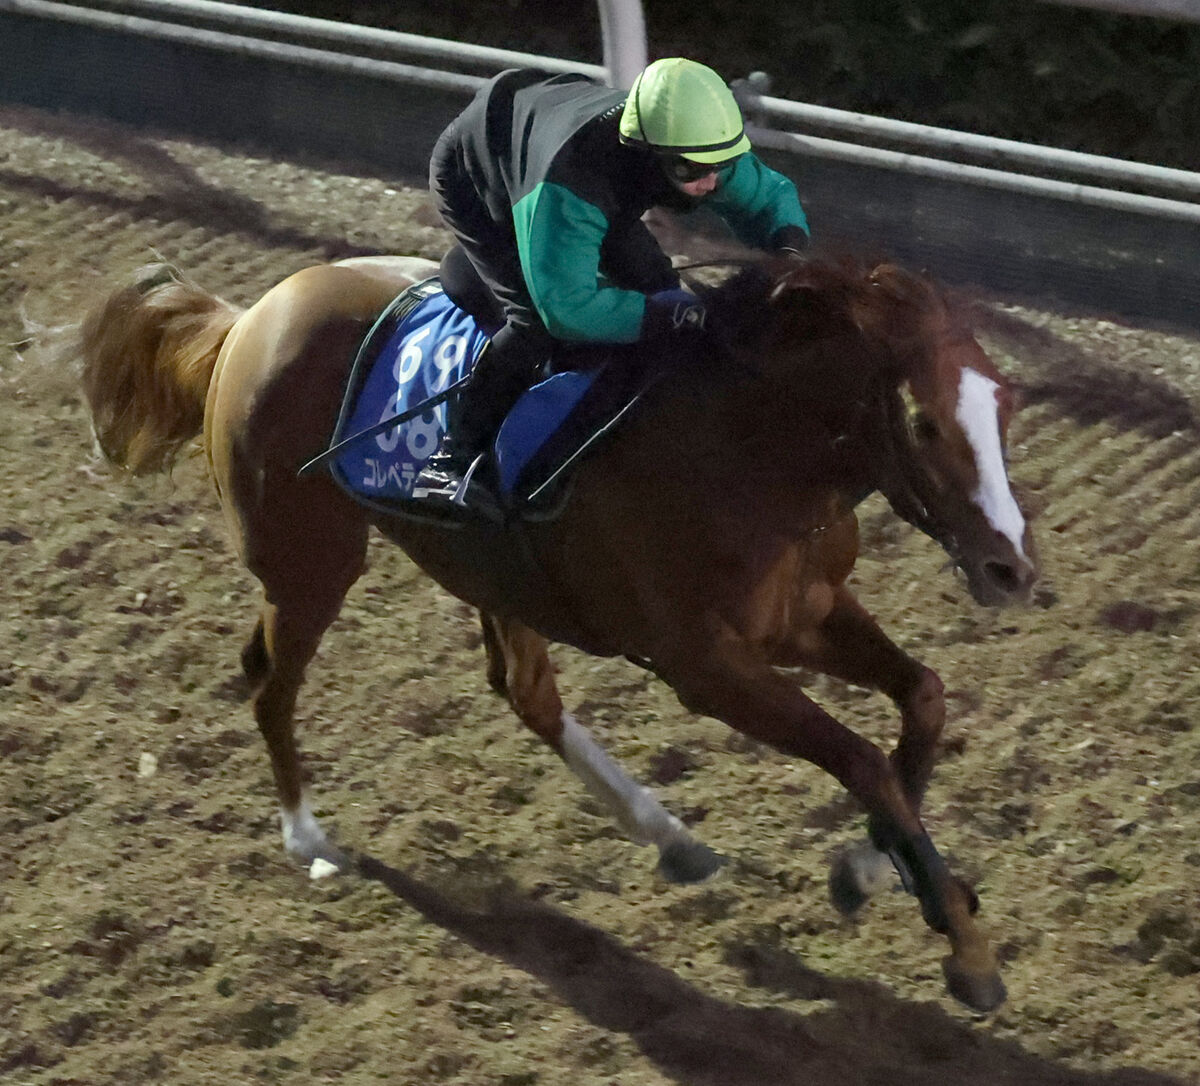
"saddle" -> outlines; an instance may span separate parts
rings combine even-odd
[[[329,448],[301,468],[305,475],[323,466],[352,498],[378,512],[446,524],[482,518],[496,522],[550,519],[558,514],[568,495],[573,468],[627,414],[651,382],[638,380],[630,367],[611,364],[612,348],[572,348],[548,364],[546,377],[525,392],[500,427],[491,450],[487,485],[472,484],[457,500],[442,492],[414,492],[414,484],[456,415],[446,405],[465,388],[488,338],[478,321],[451,301],[435,276],[407,289],[388,306],[365,337],[354,359]]]

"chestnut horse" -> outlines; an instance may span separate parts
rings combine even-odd
[[[199,433],[237,553],[262,585],[265,602],[241,657],[280,796],[285,846],[303,861],[351,862],[324,835],[303,795],[292,713],[306,667],[364,565],[371,525],[402,547],[437,582],[481,612],[490,684],[606,805],[635,841],[657,845],[662,873],[677,881],[699,880],[715,871],[720,859],[613,761],[562,705],[546,649],[552,640],[601,656],[623,655],[654,671],[687,707],[829,772],[865,807],[870,839],[836,865],[830,882],[837,905],[848,912],[867,899],[883,857],[918,898],[927,924],[950,940],[944,970],[950,992],[976,1010],[996,1007],[1006,996],[994,955],[975,923],[976,895],[948,869],[922,826],[920,811],[945,713],[940,679],[890,641],[844,584],[858,556],[856,503],[874,490],[945,549],[979,604],[1000,605],[1028,599],[1036,574],[1030,530],[1006,478],[1005,441],[1012,405],[1009,387],[943,295],[928,280],[891,265],[863,268],[832,262],[763,264],[714,289],[707,299],[716,334],[675,360],[621,426],[579,466],[567,504],[552,521],[442,525],[385,515],[353,500],[326,474],[298,477],[298,469],[323,449],[339,411],[351,358],[376,317],[401,289],[435,271],[429,262],[382,256],[311,267],[289,276],[244,312],[160,264],[113,292],[80,326],[83,378],[98,443],[109,460],[133,472],[163,469]],[[807,698],[793,668],[806,668],[887,693],[900,709],[901,734],[890,758]]]

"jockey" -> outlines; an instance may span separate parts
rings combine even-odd
[[[508,70],[489,81],[440,137],[431,156],[430,185],[436,204],[458,242],[442,263],[442,284],[448,296],[495,329],[462,401],[453,439],[431,465],[435,470],[460,475],[479,453],[548,358],[553,341],[625,343],[698,334],[707,316],[697,296],[681,288],[678,275],[641,218],[651,206],[686,212],[704,204],[723,218],[742,241],[757,248],[802,251],[808,243],[808,223],[793,183],[752,154],[740,110],[729,87],[713,69],[681,57],[650,63],[626,94],[581,75],[554,75],[538,70]]]

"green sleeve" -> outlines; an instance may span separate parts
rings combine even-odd
[[[717,190],[705,200],[705,204],[727,222],[739,239],[746,244],[760,248],[767,247],[773,235],[783,226],[794,225],[809,233],[807,220],[794,185],[789,178],[767,166],[751,152],[738,159]]]
[[[520,260],[532,301],[551,335],[569,341],[635,342],[639,337],[646,303],[642,293],[601,285],[598,275],[600,248],[609,224],[603,212],[562,185],[543,182],[513,206],[513,217]]]

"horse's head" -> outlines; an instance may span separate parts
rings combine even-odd
[[[840,424],[846,459],[858,463],[857,483],[880,490],[898,514],[937,541],[964,572],[973,598],[985,605],[1001,605],[1028,599],[1037,574],[1030,529],[1008,481],[1005,454],[1007,430],[1014,406],[1013,391],[939,291],[927,279],[888,264],[869,269],[848,263],[816,261],[806,265],[772,268],[765,301],[740,307],[763,332],[755,339],[759,356],[780,360],[805,354],[797,379],[823,389],[824,408]]]
[[[886,421],[878,485],[896,512],[937,541],[965,574],[971,595],[981,604],[994,606],[1028,600],[1037,575],[1031,529],[1008,480],[1006,454],[1007,431],[1014,408],[1014,392],[974,337],[928,280],[883,264],[868,274],[869,289],[853,303],[862,334],[891,357],[880,393]]]

